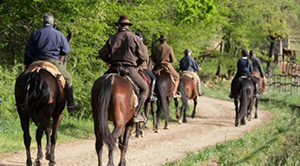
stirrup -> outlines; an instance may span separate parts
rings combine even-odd
[[[151,96],[150,97],[150,101],[155,101],[159,99],[155,96],[153,95]]]
[[[142,122],[146,122],[146,118],[140,114],[136,116],[133,118],[133,119],[135,123]]]

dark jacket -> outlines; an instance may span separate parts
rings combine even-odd
[[[260,59],[254,56],[252,56],[251,59],[253,66],[253,71],[258,73],[262,76],[260,77],[264,77],[264,71],[262,66],[261,63]]]
[[[136,67],[142,64],[148,57],[147,49],[145,49],[144,44],[143,44],[141,39],[129,30],[130,29],[121,28],[116,34],[111,36],[103,47],[99,52],[100,58],[104,61],[111,64],[119,63],[130,66]]]
[[[174,53],[172,47],[170,46],[165,42],[164,42],[153,48],[152,53],[152,59],[155,64],[155,66],[159,66],[164,63],[171,63],[176,60],[175,59]]]
[[[248,72],[247,73],[251,72],[250,73],[254,70],[253,69],[252,63],[251,59],[248,65],[247,58],[243,57],[244,58],[240,58],[238,61],[237,66],[238,71],[237,69],[237,72],[239,74]]]
[[[59,55],[67,55],[70,51],[70,47],[68,42],[65,36],[59,31],[53,28],[54,27],[50,24],[45,24],[44,27],[34,32],[31,36],[27,43],[25,53],[24,63],[27,67],[30,63],[32,63],[34,59],[40,59],[44,60],[55,59],[59,59]]]
[[[200,69],[197,63],[194,59],[193,57],[189,56],[185,56],[185,57],[181,59],[180,64],[180,70],[185,71],[199,71]]]

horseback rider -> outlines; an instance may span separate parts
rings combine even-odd
[[[159,39],[160,43],[160,44],[154,47],[152,51],[152,59],[154,62],[155,63],[154,70],[156,70],[162,67],[163,66],[167,66],[170,72],[170,73],[173,77],[175,86],[174,85],[173,97],[176,98],[180,97],[180,95],[177,91],[179,83],[179,75],[173,67],[171,63],[175,61],[175,58],[174,53],[172,47],[168,45],[166,41],[167,39],[165,35],[161,35]]]
[[[260,59],[255,56],[255,53],[252,49],[250,52],[250,60],[252,61],[253,67],[253,73],[258,73],[260,76],[262,80],[263,81],[259,83],[262,83],[262,89],[264,92],[265,88],[266,79],[265,75],[263,67],[262,67]]]
[[[103,47],[99,52],[99,55],[101,59],[110,65],[109,70],[105,74],[111,73],[115,72],[117,66],[121,65],[128,70],[130,76],[133,81],[140,89],[140,93],[138,98],[139,100],[134,117],[134,122],[142,122],[146,120],[141,114],[141,109],[145,102],[148,91],[148,87],[147,83],[138,72],[140,66],[143,62],[147,60],[148,54],[142,41],[138,36],[131,32],[129,28],[132,24],[131,24],[128,16],[120,16],[118,22],[114,24],[118,27],[118,32],[114,35],[111,36]]]
[[[246,76],[250,78],[253,82],[254,86],[254,95],[257,96],[258,96],[257,90],[258,88],[258,79],[253,76],[252,76],[251,72],[253,71],[253,67],[252,62],[249,57],[249,53],[248,50],[243,49],[242,52],[242,57],[238,60],[237,67],[237,72],[233,80],[232,79],[231,88],[231,92],[229,96],[231,98],[233,98],[233,89],[236,85],[238,78],[240,78],[242,76]]]
[[[199,71],[200,69],[199,65],[197,63],[193,57],[191,56],[192,50],[188,49],[185,49],[184,54],[186,55],[180,61],[180,69],[182,72],[186,72],[190,73],[197,82],[197,84],[198,96],[202,96],[204,94],[201,90],[201,84],[199,76],[197,75],[195,71]]]
[[[43,27],[33,33],[28,41],[26,46],[24,62],[26,70],[32,62],[41,60],[44,61],[49,62],[56,66],[66,80],[66,87],[65,87],[67,98],[67,107],[69,112],[72,112],[81,108],[81,106],[79,103],[78,105],[74,103],[73,87],[72,82],[72,78],[66,68],[62,63],[59,56],[63,56],[67,55],[70,51],[70,47],[68,42],[65,36],[59,31],[53,28],[54,22],[54,18],[52,14],[48,13],[43,16]]]
[[[154,74],[152,72],[148,67],[148,66],[150,62],[149,56],[147,56],[147,60],[142,63],[141,66],[144,72],[145,73],[149,76],[151,80],[149,81],[151,81],[150,96],[150,101],[154,101],[158,99],[156,98],[158,97],[154,96],[154,92],[156,80],[156,78]],[[143,36],[141,32],[136,32],[135,34],[142,40],[143,40]],[[144,45],[144,47],[147,51],[146,52],[148,53],[148,49],[146,45]]]
[[[260,74],[261,78],[264,78],[265,76],[264,70],[261,64],[261,63],[260,59],[255,56],[255,53],[252,49],[250,52],[250,59],[252,62],[253,68],[253,72],[256,72]]]

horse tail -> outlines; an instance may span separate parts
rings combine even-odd
[[[179,88],[178,89],[181,94],[181,100],[185,108],[188,108],[188,103],[187,96],[184,85],[184,81],[183,77],[180,77]]]
[[[249,89],[247,88],[243,88],[241,92],[240,104],[239,117],[240,118],[241,118],[245,116],[246,116],[249,103],[250,102],[248,97],[248,93],[247,93]]]
[[[157,83],[156,83],[159,95],[160,101],[161,101],[161,105],[162,105],[164,110],[166,111],[170,109],[169,108],[166,98],[166,97],[164,93],[164,91],[161,85],[163,84],[161,84],[162,80],[161,82],[161,77],[159,76],[157,76]]]
[[[111,76],[113,77],[103,77],[99,84],[100,85],[99,88],[98,100],[99,108],[97,112],[97,118],[99,121],[99,123],[97,124],[99,128],[99,133],[98,134],[104,141],[107,145],[109,149],[109,150],[113,150],[116,142],[111,133],[109,129],[108,122],[108,110],[111,99],[112,93],[112,86],[114,78],[114,75]]]
[[[43,112],[45,108],[46,108],[50,97],[51,92],[49,86],[43,77],[38,72],[34,71],[35,72],[28,72],[25,87],[25,104],[29,110],[31,118],[36,125],[39,126],[45,127],[45,126],[49,125],[49,121],[45,118]]]

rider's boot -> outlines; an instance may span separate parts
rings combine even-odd
[[[259,97],[258,90],[258,84],[256,83],[254,83],[254,94],[257,99]]]
[[[69,113],[71,113],[75,111],[76,110],[82,109],[81,108],[81,104],[75,104],[74,102],[73,87],[72,85],[68,85],[70,86],[66,86],[66,90],[67,102],[67,108]]]
[[[173,98],[180,98],[181,96],[180,92],[178,91],[177,91],[179,84],[179,80],[177,80],[177,82],[176,80],[174,84],[176,85],[174,85]]]
[[[204,94],[204,92],[202,92],[200,83],[197,83],[197,86],[198,96],[203,96]]]
[[[156,79],[153,79],[151,83],[150,94],[150,101],[156,101],[157,99],[156,95],[155,97],[154,95],[154,91],[155,87]]]
[[[143,106],[145,102],[145,97],[139,97],[138,107],[137,105],[136,110],[136,111],[134,115],[134,122],[145,122],[146,120],[144,116],[142,114],[141,116],[141,111]]]

